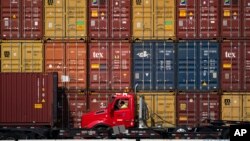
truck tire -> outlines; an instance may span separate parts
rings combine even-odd
[[[223,129],[222,135],[222,139],[230,139],[230,130],[229,129],[225,129],[224,131]]]
[[[7,140],[15,140],[24,139],[28,139],[28,138],[25,134],[19,133],[14,134],[12,133],[8,133],[4,134],[2,139]]]
[[[188,131],[187,127],[183,126],[179,126],[181,127],[177,127],[172,131],[175,133],[183,133],[188,132]]]

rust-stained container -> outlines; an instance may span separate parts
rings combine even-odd
[[[115,95],[115,92],[94,92],[89,95],[88,96],[88,101],[89,103],[88,108],[89,106],[88,111],[92,112],[95,111],[96,111],[100,109],[108,108],[107,107],[110,102],[112,102],[112,96]]]
[[[222,42],[221,47],[221,73],[220,71],[221,77],[221,82],[220,80],[221,85],[221,89],[224,91],[249,91],[250,89],[250,56],[250,41],[246,40],[232,40],[230,41],[226,41]]]
[[[68,89],[86,89],[86,54],[87,56],[86,52],[87,46],[86,48],[86,43],[80,42],[75,41],[77,42],[70,41],[72,42],[51,42],[45,43],[45,72],[58,72],[59,80],[59,86],[61,87],[65,87]]]
[[[176,98],[177,107],[176,111],[177,115],[177,125],[183,125],[192,126],[201,125],[203,124],[205,120],[209,119],[214,120],[219,120],[220,116],[220,96],[216,93],[209,92],[207,93],[179,93]]]
[[[241,37],[242,31],[241,32],[242,18],[243,18],[242,15],[241,8],[242,10],[241,4],[241,0],[221,0],[221,36],[224,38],[231,38],[233,39]]]
[[[114,38],[121,39],[126,39],[130,38],[131,29],[130,14],[131,16],[130,9],[130,0],[89,0],[89,8],[90,6],[89,14],[89,18],[90,22],[88,26],[89,30],[89,37],[92,39],[102,39],[109,38],[116,39]]]
[[[160,126],[165,127],[171,127],[175,126],[176,122],[176,112],[175,108],[176,102],[174,93],[170,92],[170,93],[159,92],[157,93],[136,93],[141,96],[144,96],[145,101],[147,104],[149,111],[150,117],[152,117],[147,120],[147,125],[150,127],[162,125]],[[137,98],[138,104],[139,102],[139,96]]]
[[[2,105],[0,108],[0,125],[3,126],[9,125],[22,126],[53,126],[57,120],[57,111],[56,107],[57,101],[57,73],[0,73],[0,102]]]
[[[43,9],[42,4],[43,6],[43,1],[41,0],[1,0],[1,20],[2,32],[1,37],[4,39],[26,39],[24,40],[33,39],[41,39],[43,36]]]
[[[132,19],[133,27],[133,38],[136,39],[171,39],[175,38],[175,3],[177,2],[170,0],[144,0],[140,1],[136,0],[133,0],[133,21]]]
[[[70,92],[66,92],[68,107],[67,115],[69,119],[69,127],[72,128],[81,128],[81,120],[82,114],[86,113],[87,111],[87,95],[85,93],[69,91]]]
[[[43,45],[40,41],[26,40],[7,40],[2,43],[1,61],[2,59],[1,66],[1,71],[4,72],[43,72]]]
[[[243,19],[242,17],[243,21],[243,25],[242,28],[243,26],[242,32],[243,30],[243,38],[249,38],[250,36],[250,0],[243,0],[242,4],[243,14]]]
[[[177,25],[176,29],[177,37],[183,39],[191,39],[196,38],[198,37],[197,33],[198,27],[197,18],[197,11],[198,13],[196,6],[197,8],[197,4],[198,6],[197,0],[177,0],[177,14],[176,12],[177,20]]]
[[[197,8],[198,12],[198,19],[197,17],[198,23],[198,38],[205,39],[211,38],[209,39],[211,39],[219,37],[219,14],[219,0],[198,0],[198,4]]]
[[[90,62],[89,71],[89,88],[95,90],[121,90],[130,89],[131,85],[131,59],[130,55],[131,45],[132,44],[120,41],[97,41],[99,42],[94,42],[89,44],[89,64]]]
[[[239,121],[250,121],[250,93],[248,92],[228,92],[223,94],[221,98],[221,118],[222,120]]]
[[[86,0],[55,0],[53,1],[46,1],[45,4],[45,37],[48,38],[52,39],[67,38],[75,38],[84,39],[87,35],[87,28],[86,24],[87,18],[87,10],[86,6],[87,4]]]

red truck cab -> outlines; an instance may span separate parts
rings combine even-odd
[[[90,129],[102,127],[111,127],[120,125],[124,125],[127,128],[133,127],[135,126],[136,110],[136,98],[135,94],[129,93],[131,94],[125,93],[117,93],[111,103],[108,104],[107,108],[98,110],[98,111],[86,113],[82,117],[81,127]],[[121,108],[120,103],[122,103],[122,101],[126,104],[125,108]]]

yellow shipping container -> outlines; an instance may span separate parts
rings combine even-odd
[[[222,114],[221,115],[222,120],[242,121],[250,121],[250,93],[237,93],[231,92],[233,93],[225,93],[223,94],[221,99],[222,99],[221,103],[222,109],[221,107]]]
[[[87,15],[86,0],[54,0],[56,1],[45,2],[45,37],[48,38],[54,39],[59,38],[83,38],[87,36],[86,27],[86,22],[87,18],[86,17]]]
[[[160,125],[163,127],[174,127],[176,123],[176,111],[175,106],[176,104],[175,97],[174,93],[138,93],[138,95],[143,95],[148,106],[150,117],[147,121],[148,126],[155,126]],[[139,96],[137,99],[139,103]]]
[[[171,0],[142,0],[140,1],[133,1],[133,21],[132,19],[133,27],[133,38],[144,39],[171,39],[175,38],[175,1]]]
[[[12,40],[13,41],[4,41],[1,45],[1,72],[43,72],[43,45],[41,42],[35,41],[28,41],[24,40],[20,41],[16,41]]]

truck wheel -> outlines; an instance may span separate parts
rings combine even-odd
[[[4,139],[3,138],[3,133],[0,133],[0,140]]]
[[[188,131],[187,127],[183,127],[185,126],[181,127],[176,127],[173,132],[176,133],[183,133],[188,132]]]
[[[223,129],[222,135],[222,139],[230,139],[230,130],[228,129],[224,130]]]

